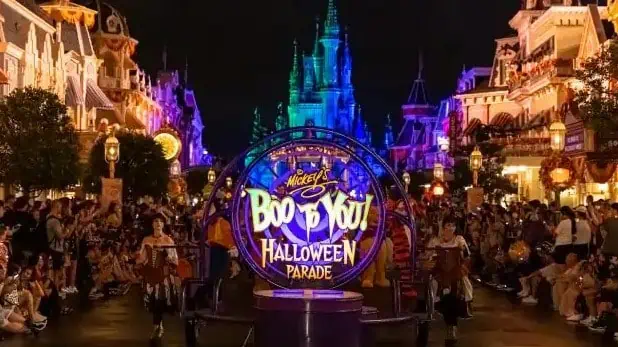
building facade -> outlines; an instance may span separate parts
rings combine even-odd
[[[493,65],[489,68],[477,68],[465,71],[460,78],[456,97],[461,103],[461,109],[464,141],[474,144],[476,132],[482,127],[488,127],[496,135],[490,140],[504,145],[506,160],[504,171],[519,187],[518,198],[525,199],[551,200],[552,192],[546,191],[539,178],[541,163],[551,152],[548,128],[551,123],[559,120],[568,123],[579,123],[573,129],[583,130],[580,120],[572,115],[577,111],[572,106],[573,89],[577,89],[576,70],[582,61],[596,54],[603,43],[615,33],[607,17],[607,7],[597,5],[597,1],[544,0],[527,0],[522,3],[522,7],[508,23],[516,32],[510,37],[497,39]],[[580,160],[577,185],[561,195],[561,203],[570,205],[581,203],[586,194],[607,198],[609,194],[606,183],[600,184],[586,178],[586,172]],[[575,144],[575,148],[583,149],[583,135],[580,144]],[[567,133],[567,154],[569,151],[569,134]],[[572,142],[578,142],[580,137],[576,135]]]

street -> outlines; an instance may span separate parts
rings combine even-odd
[[[601,345],[600,336],[592,334],[583,328],[568,324],[554,313],[545,312],[535,308],[511,303],[504,293],[499,293],[480,287],[476,288],[475,317],[460,324],[460,340],[457,346],[466,347],[589,347]],[[77,311],[72,315],[51,323],[48,327],[37,339],[30,337],[10,339],[2,342],[1,346],[12,347],[39,346],[44,347],[59,347],[148,346],[148,339],[151,329],[150,318],[141,305],[137,288],[127,296],[99,303],[85,311]],[[241,346],[248,329],[240,326],[227,326],[219,324],[202,329],[199,346],[208,347],[233,347]],[[405,327],[385,329],[379,333],[380,346],[413,346],[413,337],[401,338],[406,335]],[[164,346],[173,347],[183,347],[183,329],[180,318],[169,316],[166,320]],[[444,331],[442,323],[438,321],[432,326],[430,337],[430,347],[443,346]]]

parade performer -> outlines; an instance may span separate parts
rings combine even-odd
[[[394,267],[399,270],[400,274],[401,295],[409,301],[417,297],[417,293],[413,286],[413,277],[411,252],[412,252],[412,231],[396,217],[392,214],[387,220],[387,229],[393,244],[393,249],[394,253],[393,258]],[[402,199],[388,204],[387,209],[404,217],[407,215],[405,202]]]
[[[177,266],[178,262],[178,256],[175,248],[166,248],[175,245],[173,239],[163,232],[167,218],[162,213],[158,213],[152,217],[152,227],[153,231],[152,235],[145,237],[142,243],[137,262],[139,264],[143,264],[143,277],[145,293],[145,302],[149,310],[153,316],[153,324],[154,328],[152,338],[161,338],[163,335],[163,316],[165,312],[169,312],[174,309],[177,292],[176,284],[169,271]]]
[[[374,284],[380,287],[389,287],[391,282],[386,279],[387,246],[383,240],[377,255],[375,259],[366,270],[362,273],[362,288],[373,288]],[[360,248],[361,252],[366,254],[374,243],[374,240],[377,232],[379,213],[376,207],[372,206],[369,211],[367,222],[368,226],[361,237]]]
[[[428,243],[428,251],[425,256],[427,260],[425,264],[425,268],[433,271],[434,281],[431,285],[433,290],[437,308],[441,313],[445,321],[447,328],[447,332],[446,341],[457,341],[457,322],[459,317],[465,316],[466,312],[465,295],[465,284],[463,280],[468,272],[467,264],[470,253],[465,239],[461,236],[455,234],[456,224],[455,220],[450,217],[446,217],[443,221],[442,233],[439,237],[435,237]]]

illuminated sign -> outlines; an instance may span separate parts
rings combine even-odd
[[[173,134],[166,132],[161,132],[154,137],[154,141],[160,144],[162,148],[165,159],[169,161],[177,158],[180,153],[181,149],[181,143],[178,137]]]
[[[269,187],[251,182],[252,172],[260,170],[258,166],[249,166],[245,181],[241,179],[238,183],[234,198],[234,215],[242,215],[241,220],[234,224],[234,233],[239,250],[254,271],[275,285],[286,288],[333,288],[338,287],[355,278],[369,265],[381,244],[384,214],[382,196],[378,192],[379,186],[367,179],[371,174],[366,166],[353,164],[348,157],[330,167],[323,164],[328,161],[321,157],[309,162],[298,162],[294,160],[284,160],[279,163],[268,162],[269,168],[276,167],[281,173],[266,181],[271,182]],[[371,240],[378,240],[368,250],[360,252],[360,244],[369,235],[376,236]],[[291,150],[294,156],[303,157],[297,150]]]

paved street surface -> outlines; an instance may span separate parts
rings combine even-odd
[[[503,293],[498,293],[482,288],[477,288],[476,310],[474,319],[462,323],[460,327],[460,341],[457,346],[467,347],[589,347],[601,345],[600,337],[574,325],[569,325],[554,314],[531,307],[525,307],[509,301]],[[50,325],[37,340],[31,337],[12,339],[0,342],[0,346],[13,347],[35,346],[46,347],[56,347],[149,346],[148,339],[151,327],[149,317],[142,307],[136,287],[134,291],[127,296],[96,304],[93,308],[76,312],[72,315]],[[200,346],[207,347],[239,347],[242,343],[247,331],[244,327],[235,326],[213,325],[202,330]],[[411,327],[402,327],[379,332],[380,343],[377,347],[388,346],[413,346],[413,337],[403,338]],[[182,325],[177,317],[166,319],[166,330],[164,346],[173,347],[183,346]],[[433,327],[430,338],[430,346],[444,346],[443,339],[444,335],[442,323],[438,322]]]

